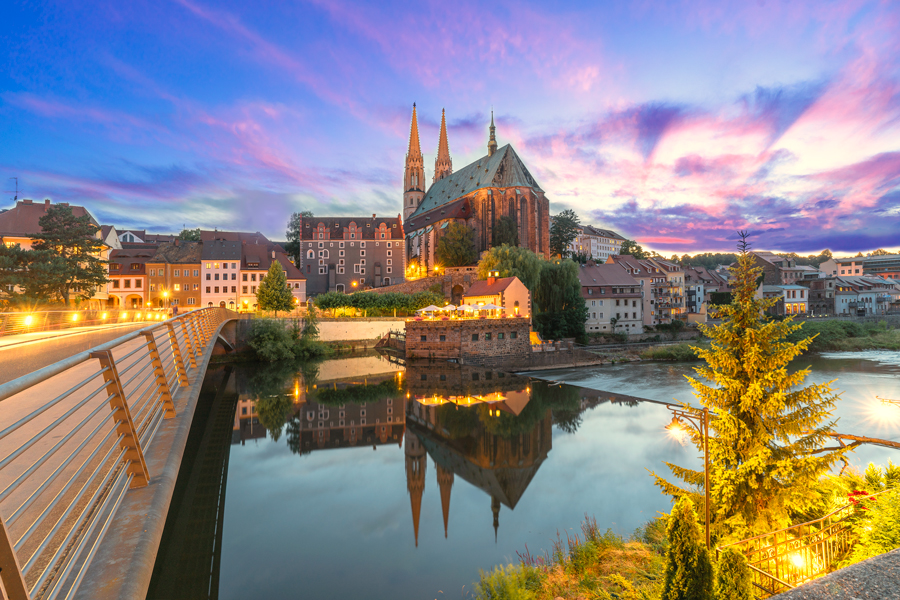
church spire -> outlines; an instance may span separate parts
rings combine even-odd
[[[435,164],[434,183],[452,173],[452,162],[450,157],[447,136],[445,116],[445,112],[442,108],[442,116],[438,148]]]
[[[497,538],[499,523],[500,501],[496,497],[492,496],[491,501],[491,507],[493,515],[493,526],[495,533],[495,545],[497,542]]]
[[[405,436],[405,456],[407,483],[408,492],[410,496],[411,508],[414,530],[415,543],[417,548],[418,542],[419,524],[422,499],[425,485],[426,453],[417,436],[407,429]]]
[[[489,128],[490,130],[490,137],[488,145],[488,156],[492,156],[497,149],[497,143],[495,137],[495,128],[493,114],[493,109],[491,112],[491,123]]]
[[[406,156],[403,195],[403,215],[405,221],[416,210],[424,197],[425,185],[424,159],[421,152],[417,120],[416,104],[414,102],[411,122],[408,152]]]
[[[451,489],[454,481],[454,475],[452,471],[446,471],[439,465],[436,466],[438,484],[440,491],[443,519],[446,539],[448,535],[448,527],[449,509],[451,493]]]

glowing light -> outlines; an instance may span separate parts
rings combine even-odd
[[[105,320],[108,318],[108,313],[104,312],[103,314],[102,312],[102,319]]]
[[[167,298],[168,296],[168,291],[163,291],[163,294],[162,294],[164,298]]]
[[[675,417],[672,420],[666,427],[671,437],[680,443],[683,444],[687,435],[687,432],[682,422]]]
[[[128,311],[121,313],[122,318],[128,318]]]
[[[27,315],[24,320],[25,327],[26,326],[31,326],[32,322],[33,322],[33,318],[31,315]]]
[[[806,562],[804,557],[799,553],[795,553],[790,556],[790,561],[795,568],[801,569],[806,566]]]
[[[79,315],[76,313],[72,315],[71,319],[73,322],[77,322],[79,318]]]
[[[877,402],[871,402],[867,408],[867,411],[872,419],[882,425],[893,425],[900,424],[900,401],[886,399],[876,396]]]

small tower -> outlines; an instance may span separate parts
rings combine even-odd
[[[413,108],[409,144],[405,167],[403,203],[403,212],[404,222],[416,210],[424,197],[425,191],[425,183],[424,160],[421,152],[417,121],[416,106],[414,102]]]
[[[492,495],[491,500],[491,508],[493,516],[493,526],[495,534],[495,545],[497,542],[499,523],[500,502],[497,498]]]
[[[435,170],[433,182],[436,182],[448,176],[452,173],[452,161],[450,157],[447,136],[445,117],[445,113],[442,108],[442,117],[440,131],[438,150],[435,162]]]
[[[488,156],[492,156],[497,149],[497,143],[495,137],[495,128],[493,116],[493,109],[491,113],[490,136],[488,144]]]
[[[422,498],[425,486],[426,458],[426,452],[419,439],[414,433],[407,429],[405,437],[405,460],[408,492],[410,496],[411,508],[414,528],[415,544],[418,545],[419,522],[421,509]]]

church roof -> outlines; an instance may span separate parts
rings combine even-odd
[[[539,192],[543,192],[511,145],[508,144],[498,149],[492,156],[485,156],[442,179],[437,181],[429,188],[417,210],[411,215],[410,219],[446,204],[477,189],[493,187],[529,187]]]

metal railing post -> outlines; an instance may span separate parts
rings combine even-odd
[[[14,550],[13,543],[1,518],[0,519],[0,575],[3,587],[9,600],[29,600],[29,596],[22,572]]]
[[[176,415],[171,393],[164,369],[160,357],[154,334],[151,330],[150,332],[143,333],[146,339],[151,362],[155,371],[157,385],[160,390],[160,399],[164,408],[164,418],[169,419],[175,417]]]
[[[104,370],[103,374],[117,431],[122,437],[119,445],[125,452],[125,457],[129,462],[127,472],[133,475],[130,488],[145,487],[149,482],[149,475],[139,439],[111,351],[105,350],[92,352],[90,356],[99,360]]]
[[[188,355],[191,368],[196,369],[197,368],[196,359],[196,352],[193,337],[193,329],[189,328],[190,322],[187,317],[180,320],[182,331],[188,351]]]
[[[166,323],[168,336],[173,352],[173,356],[176,368],[177,375],[180,387],[186,387],[188,383],[186,370],[184,360],[178,342],[173,324],[169,322]]]

